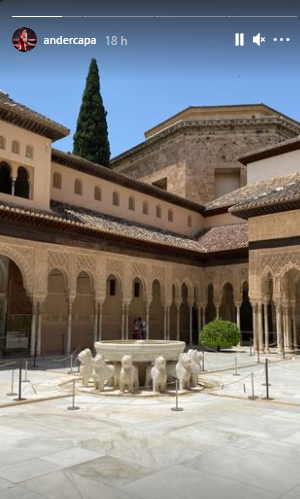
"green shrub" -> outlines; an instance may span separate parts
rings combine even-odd
[[[204,346],[213,347],[227,347],[236,346],[240,342],[240,338],[241,334],[236,324],[229,321],[221,320],[216,319],[208,324],[204,327],[201,333],[201,342]]]

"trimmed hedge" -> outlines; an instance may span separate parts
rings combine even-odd
[[[201,333],[201,342],[204,346],[213,347],[227,347],[236,346],[240,341],[241,334],[236,324],[229,321],[216,319],[204,326],[204,327]]]

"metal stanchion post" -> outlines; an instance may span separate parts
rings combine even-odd
[[[175,407],[172,407],[171,410],[174,411],[183,411],[183,408],[178,407],[178,378],[175,378],[175,382],[176,396],[176,403]]]
[[[205,372],[205,357],[204,353],[205,353],[203,350],[203,354],[202,367],[202,372]]]
[[[67,409],[70,410],[76,410],[80,409],[80,407],[75,405],[75,385],[76,379],[71,380],[73,381],[72,399],[72,406],[68,406]]]
[[[266,398],[265,396],[264,399],[271,400],[273,399],[269,397],[269,386],[271,386],[271,384],[269,382],[269,370],[268,372],[269,360],[267,359],[265,359],[265,383],[262,384],[262,386],[266,386]]]
[[[252,371],[251,373],[251,391],[252,393],[249,397],[248,395],[248,399],[253,400],[257,399],[259,397],[255,396],[254,389],[254,375]]]
[[[22,398],[22,359],[20,359],[19,364],[19,384],[18,397],[19,398],[13,399],[17,401],[26,400],[25,398]]]
[[[6,396],[15,396],[18,394],[14,392],[14,369],[12,369],[11,385],[11,392],[6,394],[8,395]]]
[[[240,376],[240,375],[237,371],[237,359],[235,356],[235,373],[232,375],[236,376]]]
[[[24,382],[29,382],[29,380],[27,379],[28,363],[29,362],[25,361],[25,376],[23,380],[21,381]]]

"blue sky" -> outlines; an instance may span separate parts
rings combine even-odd
[[[32,1],[24,2],[4,0],[0,5],[1,16],[0,49],[2,64],[0,87],[17,100],[71,128],[71,136],[56,144],[61,150],[72,150],[72,141],[90,59],[96,57],[100,69],[102,96],[108,113],[109,135],[113,157],[142,141],[144,131],[188,106],[263,102],[300,121],[300,115],[299,22],[300,17],[296,18],[123,18],[12,18],[11,15],[30,14],[56,15],[68,13],[84,15],[91,12],[98,14],[95,4],[87,0],[83,8],[81,2],[51,2],[51,6]],[[36,30],[38,41],[36,48],[28,54],[18,53],[12,46],[11,39],[13,31],[21,26],[27,26]],[[97,38],[97,46],[48,46],[43,44],[44,37],[60,37],[88,36]],[[177,4],[172,2],[172,11],[181,15],[190,14],[224,13],[224,3],[214,2],[214,10],[197,10],[188,2],[185,11]],[[282,4],[273,3],[272,12],[278,15],[300,15],[300,9],[295,10],[295,2],[287,1],[283,9]],[[128,46],[106,47],[106,35],[124,36],[128,41]],[[245,32],[245,47],[234,47],[234,32]],[[266,42],[259,47],[252,42],[253,36],[259,33],[266,37]],[[248,6],[247,15],[254,13],[270,14],[269,10],[258,9],[252,2],[251,12]],[[150,10],[138,10],[138,3],[126,12],[144,14]],[[114,5],[114,10],[109,10],[110,15],[121,12],[120,7]],[[244,13],[232,3],[231,13]],[[159,6],[151,5],[151,13],[160,13]],[[284,41],[273,42],[273,37],[283,37]],[[103,6],[101,13],[108,12]],[[289,36],[290,42],[285,41]]]

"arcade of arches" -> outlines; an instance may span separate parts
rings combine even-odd
[[[248,264],[201,268],[142,258],[133,260],[128,256],[113,255],[103,252],[88,250],[82,253],[75,249],[34,243],[30,246],[24,242],[2,237],[14,243],[10,244],[0,242],[0,332],[2,349],[30,349],[30,353],[71,352],[78,348],[92,347],[95,340],[126,339],[132,338],[134,318],[143,317],[147,324],[147,339],[179,339],[189,343],[197,343],[203,326],[216,317],[234,321],[243,332],[243,340],[254,338],[254,346],[268,352],[270,345],[277,344],[279,352],[284,346],[290,349],[297,345],[300,328],[300,269],[292,265],[278,277],[270,270],[260,273],[260,284],[255,280],[254,290],[261,289],[260,295],[253,293],[249,299]]]

